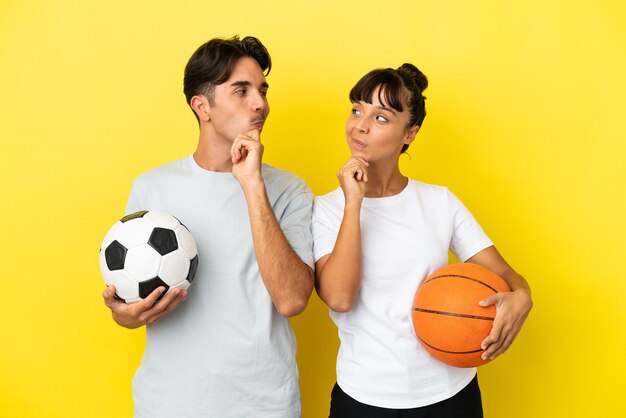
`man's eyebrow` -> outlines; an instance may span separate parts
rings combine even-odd
[[[242,86],[250,86],[253,84],[249,81],[241,80],[243,81],[236,81],[231,84],[231,86],[235,87]],[[269,84],[267,82],[263,82],[260,87],[269,88]]]

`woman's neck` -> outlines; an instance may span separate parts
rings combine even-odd
[[[401,192],[406,186],[408,182],[408,178],[401,173],[397,164],[389,165],[384,165],[375,163],[371,163],[367,170],[368,180],[365,186],[365,197],[375,198],[380,197],[387,197],[395,195]]]

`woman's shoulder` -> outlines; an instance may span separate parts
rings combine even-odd
[[[446,208],[454,210],[464,205],[459,198],[446,186],[425,183],[417,180],[410,179],[410,184],[413,189],[416,196],[422,203],[427,204],[435,208],[442,209]]]
[[[448,187],[440,185],[426,183],[415,179],[409,179],[408,188],[409,186],[412,190],[421,194],[427,194],[441,196],[446,196],[451,193]]]
[[[319,202],[321,203],[325,202],[329,202],[343,201],[343,195],[341,187],[337,187],[337,188],[323,195],[315,196],[315,203]]]
[[[337,188],[323,195],[315,196],[314,201],[314,213],[320,213],[321,211],[328,212],[326,211],[334,212],[339,211],[343,211],[343,207],[345,202],[342,190],[339,186]]]

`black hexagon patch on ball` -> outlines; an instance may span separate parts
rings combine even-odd
[[[116,240],[114,240],[105,250],[105,257],[107,266],[111,271],[120,270],[124,268],[124,263],[127,251],[125,247]]]
[[[158,301],[168,292],[170,286],[168,285],[161,279],[158,276],[153,278],[139,283],[139,295],[143,300],[152,293],[156,289],[161,286],[165,287],[165,291],[159,296]]]
[[[178,249],[178,245],[175,233],[170,229],[158,227],[154,228],[150,237],[148,243],[151,246],[161,255],[165,255]]]

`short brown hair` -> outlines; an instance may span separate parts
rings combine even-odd
[[[256,60],[266,76],[271,71],[271,59],[269,53],[265,47],[257,38],[250,36],[241,39],[237,35],[228,39],[218,38],[212,39],[199,47],[190,58],[186,66],[184,76],[184,92],[188,105],[196,94],[204,94],[212,105],[215,86],[224,82],[229,78],[236,63],[241,57],[250,57]]]

